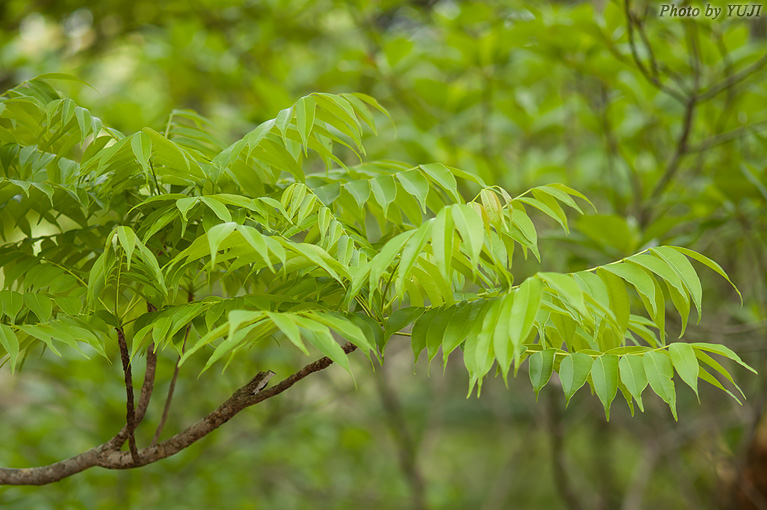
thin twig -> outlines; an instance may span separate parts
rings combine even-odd
[[[688,153],[697,152],[703,152],[716,146],[724,144],[737,139],[755,130],[761,129],[763,127],[767,124],[767,120],[762,120],[716,135],[710,137],[697,144],[688,146],[687,151]]]
[[[763,57],[753,64],[745,68],[739,72],[730,76],[718,83],[711,86],[705,91],[698,95],[698,98],[701,103],[714,97],[723,91],[746,79],[751,75],[758,71],[767,64],[767,52]]]
[[[170,407],[173,397],[178,376],[180,368],[180,362],[183,355],[190,330],[190,325],[188,325],[186,329],[182,345],[181,353],[176,360],[174,371],[169,387],[160,421],[156,429],[151,442],[151,446],[157,444],[160,436],[168,417]],[[191,303],[194,299],[194,295],[193,290],[189,290],[187,303]]]
[[[122,328],[116,328],[124,376],[126,391],[126,421],[128,440],[131,457],[134,463],[139,463],[139,457],[134,434],[136,424],[136,420],[134,402],[134,395],[132,383],[132,377],[130,361],[127,345]]]
[[[185,347],[190,329],[190,326],[187,326],[184,338],[183,340],[181,353],[176,361],[173,375],[169,387],[168,392],[161,417],[150,445],[156,445],[169,415],[169,411],[173,397],[176,384],[180,368],[180,361],[185,351]]]
[[[699,53],[698,44],[698,37],[697,26],[695,22],[690,19],[685,26],[688,39],[690,64],[693,71],[693,89],[695,95],[699,91],[701,74]]]
[[[562,422],[559,399],[554,392],[549,392],[548,399],[548,418],[547,422],[549,427],[551,458],[556,490],[568,510],[579,510],[583,507],[571,483],[565,463],[564,454],[564,428]]]
[[[645,65],[641,60],[639,56],[634,33],[634,25],[636,21],[630,9],[630,0],[624,0],[624,8],[626,17],[629,42],[633,59],[638,68],[647,81],[652,84],[657,88],[684,104],[688,100],[685,96],[679,92],[663,84],[658,77],[650,73]]]
[[[676,143],[676,147],[673,155],[667,166],[663,175],[654,188],[650,196],[650,202],[663,192],[678,170],[681,159],[687,152],[687,144],[691,131],[696,103],[695,96],[691,96],[687,101],[685,108],[684,118],[681,133]],[[646,209],[643,214],[641,223],[645,225],[648,219]]]
[[[415,510],[422,510],[426,508],[426,504],[424,492],[424,481],[423,476],[419,469],[417,459],[417,445],[411,434],[406,421],[402,413],[401,405],[396,394],[387,381],[383,366],[378,375],[374,378],[379,395],[388,420],[389,428],[396,443],[400,465],[405,480],[410,486],[413,499],[412,503]]]
[[[271,388],[263,389],[264,379],[255,378],[239,389],[226,401],[214,411],[176,435],[167,440],[139,451],[139,463],[135,462],[129,452],[119,451],[119,447],[115,447],[117,436],[106,443],[97,446],[68,459],[44,466],[32,468],[0,468],[0,485],[43,485],[55,482],[95,466],[100,466],[107,469],[128,469],[150,464],[173,455],[179,452],[216,429],[244,409],[280,394],[311,374],[325,369],[333,363],[328,357],[323,357],[309,364]],[[342,348],[346,354],[353,352],[357,347],[347,342]]]

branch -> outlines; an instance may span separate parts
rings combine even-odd
[[[227,401],[220,405],[217,409],[176,435],[156,445],[145,448],[140,451],[140,462],[137,466],[133,464],[128,452],[114,451],[108,454],[102,466],[111,469],[126,469],[146,465],[171,456],[184,449],[230,420],[234,416],[244,409],[280,394],[291,387],[296,383],[311,374],[325,369],[333,363],[328,357],[324,357],[307,365],[275,386],[261,391],[256,390],[259,382],[256,378],[236,391]],[[357,347],[347,342],[343,347],[344,352],[348,354],[354,351]]]
[[[107,451],[118,450],[128,438],[128,428],[127,423],[113,438],[103,444],[90,449],[68,459],[43,467],[17,469],[9,468],[0,468],[0,484],[7,485],[43,485],[57,481],[97,465],[102,455]],[[142,421],[148,406],[152,393],[156,369],[156,355],[154,351],[154,344],[150,344],[147,354],[147,363],[145,376],[135,415],[136,425]]]
[[[404,480],[410,485],[412,493],[414,510],[422,510],[426,508],[424,478],[418,466],[418,446],[411,434],[406,420],[402,412],[402,407],[396,394],[387,381],[386,372],[382,367],[380,374],[375,379],[376,385],[387,419],[389,427],[397,448],[400,466],[404,476]]]
[[[716,135],[710,137],[695,145],[689,146],[687,149],[688,152],[702,152],[719,145],[724,144],[737,139],[749,133],[754,130],[760,129],[763,125],[767,124],[767,120],[763,120],[747,125]]]
[[[176,361],[173,375],[169,387],[160,421],[159,422],[151,442],[151,445],[156,445],[161,435],[163,429],[168,417],[171,403],[173,398],[176,382],[179,374],[181,357],[183,356],[191,325],[188,325],[186,329],[182,345],[181,352]],[[192,302],[194,299],[194,293],[190,290],[188,294],[188,302]]]
[[[675,151],[663,175],[654,188],[649,198],[651,200],[657,197],[666,187],[673,178],[678,170],[681,159],[687,152],[687,144],[691,130],[695,107],[697,105],[695,95],[687,100],[685,110],[682,131],[677,141]],[[644,226],[646,218],[641,222]]]
[[[762,68],[767,62],[767,52],[765,55],[752,65],[745,68],[739,72],[730,76],[718,83],[713,85],[699,95],[698,98],[701,102],[709,100],[721,92],[728,89],[733,86],[749,77],[749,76]]]
[[[630,0],[624,0],[624,7],[627,23],[627,27],[631,51],[634,61],[641,73],[649,83],[653,84],[655,87],[671,96],[682,103],[686,102],[685,96],[677,91],[664,85],[657,76],[650,73],[643,62],[640,60],[636,44],[634,33],[634,17],[630,9]],[[653,67],[656,67],[653,54],[652,59]]]
[[[116,437],[109,441],[73,457],[50,465],[32,468],[0,468],[0,485],[43,485],[55,482],[95,466],[111,469],[126,469],[147,465],[175,454],[202,438],[246,408],[278,395],[309,375],[329,367],[333,362],[326,356],[309,364],[271,388],[263,389],[272,374],[263,372],[239,389],[225,402],[214,411],[185,430],[165,441],[139,451],[139,462],[135,463],[130,452],[122,452],[114,447]],[[348,343],[343,346],[344,353],[348,354],[356,350],[356,346]]]
[[[173,397],[176,383],[180,369],[181,356],[183,355],[188,335],[190,330],[190,326],[187,326],[182,346],[181,354],[179,356],[176,361],[173,375],[170,384],[160,420],[154,434],[151,445],[156,445],[161,435],[163,429],[168,417],[170,407]]]
[[[135,463],[139,463],[139,458],[134,433],[136,425],[136,421],[134,399],[134,394],[132,382],[132,374],[130,360],[126,342],[122,328],[116,328],[124,376],[126,392],[126,424],[130,453],[132,458]]]
[[[570,510],[581,510],[583,506],[574,488],[568,475],[568,470],[565,461],[565,457],[564,440],[565,432],[560,410],[560,401],[551,393],[548,399],[548,417],[547,424],[548,426],[551,460],[556,490],[565,507]]]

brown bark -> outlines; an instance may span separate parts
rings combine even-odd
[[[181,432],[161,443],[138,450],[138,463],[129,452],[118,450],[128,436],[125,428],[109,441],[68,459],[50,465],[31,468],[0,468],[0,485],[43,485],[55,482],[95,466],[111,469],[127,469],[147,465],[175,454],[202,438],[223,424],[244,409],[280,394],[309,375],[329,367],[333,362],[325,356],[309,364],[271,388],[264,388],[265,380],[271,377],[270,373],[261,373],[239,389],[228,399],[215,410]],[[342,347],[347,355],[357,349],[355,345],[348,343]]]
[[[139,463],[139,458],[134,432],[136,427],[136,412],[134,402],[134,394],[132,382],[132,371],[126,342],[122,328],[116,328],[121,359],[124,375],[124,380],[126,391],[126,418],[127,436],[129,444],[129,449],[134,462]]]

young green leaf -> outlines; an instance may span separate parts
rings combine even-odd
[[[232,233],[237,226],[236,223],[224,223],[214,226],[207,232],[207,236],[211,259],[211,270],[215,265],[216,256],[222,242]]]
[[[681,253],[669,247],[659,247],[649,250],[654,254],[666,262],[680,277],[685,287],[691,296],[698,312],[698,322],[700,322],[702,310],[702,288],[697,274],[688,259]]]
[[[690,344],[680,342],[670,343],[668,350],[673,365],[679,375],[686,384],[692,388],[700,403],[697,384],[699,373],[699,364],[693,348]]]
[[[569,406],[569,402],[574,394],[584,385],[591,371],[593,362],[593,358],[587,354],[577,352],[564,357],[560,364],[559,371],[559,375],[566,400],[566,406]]]
[[[724,356],[756,374],[757,371],[745,363],[736,353],[726,346],[719,344],[715,344],[698,342],[696,343],[690,343],[690,345],[697,350],[712,352]]]
[[[543,286],[541,280],[535,276],[526,279],[514,293],[514,298],[508,319],[508,332],[515,354],[519,352],[523,341],[529,336],[540,308],[543,291]]]
[[[676,409],[676,392],[674,383],[672,379],[674,372],[671,359],[667,352],[663,351],[651,351],[644,354],[643,359],[646,376],[649,383],[654,392],[665,402],[669,405],[670,409],[675,420],[678,420]]]
[[[266,312],[270,319],[295,346],[305,354],[310,355],[302,340],[299,328],[291,314],[284,314],[272,312]]]
[[[702,263],[719,274],[721,276],[726,279],[735,290],[739,296],[742,304],[743,304],[743,297],[738,289],[718,263],[703,255],[689,249],[683,247],[671,246],[670,248],[679,252]]]
[[[644,269],[635,265],[622,263],[618,264],[609,264],[601,267],[606,271],[608,271],[618,276],[627,282],[633,285],[639,294],[645,297],[651,306],[653,314],[657,313],[655,293],[655,285],[652,279]]]
[[[611,404],[617,394],[619,357],[617,355],[611,354],[605,354],[596,358],[591,369],[591,377],[598,397],[604,406],[606,418],[609,422]]]
[[[386,345],[391,337],[418,319],[424,312],[424,308],[410,307],[402,308],[397,310],[390,315],[386,322],[384,334],[384,345]]]
[[[648,383],[646,375],[642,356],[632,355],[629,354],[621,356],[619,361],[620,379],[631,395],[636,401],[641,411],[644,412],[643,404],[641,395]]]
[[[424,214],[426,211],[426,201],[429,191],[429,182],[418,169],[414,169],[406,171],[399,172],[395,175],[406,191],[417,199]]]
[[[19,341],[15,333],[11,327],[5,324],[0,324],[0,344],[9,356],[11,367],[11,373],[14,373],[17,363],[17,359],[19,352]]]
[[[296,110],[296,121],[304,149],[305,154],[307,154],[308,142],[309,134],[314,123],[315,115],[316,102],[313,96],[305,96],[298,100]]]
[[[537,401],[540,390],[548,383],[553,371],[554,359],[557,349],[549,348],[532,354],[529,359],[529,376],[535,392]]]
[[[429,309],[417,320],[416,320],[411,333],[411,345],[415,358],[415,362],[417,362],[421,352],[427,347],[427,333],[431,324],[435,319],[439,313],[439,309]]]
[[[453,219],[449,208],[443,208],[438,213],[434,221],[431,238],[432,251],[436,265],[442,274],[448,277],[451,275],[454,234],[454,230]]]
[[[460,204],[451,207],[452,215],[455,225],[463,241],[467,246],[473,270],[476,270],[479,263],[479,257],[484,241],[484,224],[482,219],[475,209],[468,205]]]

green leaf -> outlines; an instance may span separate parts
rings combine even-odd
[[[505,384],[507,384],[507,378],[513,357],[519,361],[519,353],[514,343],[509,327],[509,318],[512,314],[513,305],[516,299],[516,294],[505,294],[500,299],[500,305],[498,309],[498,318],[492,333],[492,339],[493,351],[501,371]]]
[[[224,223],[214,226],[207,232],[207,236],[211,259],[211,270],[215,265],[216,256],[222,242],[234,231],[237,226],[236,223]]]
[[[200,201],[200,197],[188,197],[184,198],[181,198],[176,201],[176,205],[185,221],[187,220],[187,214],[190,209]]]
[[[298,101],[296,111],[296,120],[299,132],[304,148],[306,154],[308,143],[309,134],[314,123],[316,103],[315,99],[311,95],[303,97]]]
[[[356,92],[351,94],[368,104],[372,106],[385,115],[391,120],[389,112],[382,106],[379,103],[376,99],[368,95],[361,93]]]
[[[439,313],[439,309],[428,309],[415,323],[411,332],[411,345],[416,363],[421,353],[427,346],[427,333],[431,324],[435,319]]]
[[[605,354],[596,358],[591,369],[591,375],[595,390],[598,397],[603,404],[607,421],[609,421],[611,404],[617,394],[619,360],[618,356],[613,354]]]
[[[740,399],[733,393],[729,390],[724,387],[716,378],[704,369],[701,369],[699,375],[700,379],[714,386],[730,395],[738,404],[743,405]]]
[[[281,110],[278,114],[275,120],[276,125],[280,132],[282,137],[283,143],[287,146],[287,132],[293,116],[293,107],[291,107]]]
[[[9,356],[11,367],[11,373],[14,373],[17,363],[17,359],[19,352],[19,341],[14,331],[8,325],[0,324],[0,344]]]
[[[433,221],[428,221],[423,223],[407,241],[402,251],[398,268],[396,284],[399,296],[402,297],[404,290],[403,286],[405,278],[409,277],[412,268],[417,258],[422,255],[422,252],[431,232],[433,225]]]
[[[479,302],[460,304],[453,308],[454,312],[445,330],[442,346],[443,356],[443,370],[445,369],[449,355],[465,340],[474,325],[481,306]]]
[[[680,316],[681,320],[681,326],[679,338],[683,336],[687,326],[690,312],[690,300],[686,291],[680,292],[673,286],[667,282],[667,288],[672,301]]]
[[[735,284],[731,281],[729,277],[719,264],[705,256],[696,252],[683,247],[671,246],[670,248],[679,252],[702,263],[719,274],[729,282],[739,295],[741,302],[741,306],[743,303],[743,297]]]
[[[566,401],[566,406],[569,406],[570,399],[585,383],[591,371],[593,363],[593,358],[587,354],[577,352],[564,357],[560,364],[559,371],[559,375]]]
[[[736,383],[728,371],[718,362],[703,351],[696,349],[695,350],[696,357],[702,362],[711,367],[716,371],[727,379],[739,392],[745,400],[745,395],[741,388]],[[704,374],[706,371],[702,367],[699,372],[700,377],[705,380]],[[729,392],[722,387],[723,390]],[[736,400],[740,401],[736,397]]]
[[[233,310],[228,313],[228,337],[232,338],[235,334],[242,324],[254,321],[263,318],[264,312],[259,311],[237,310]]]
[[[23,306],[23,297],[21,293],[11,290],[0,291],[0,304],[5,315],[9,317],[11,324],[14,324],[16,317],[22,308]]]
[[[442,274],[449,278],[451,274],[454,234],[454,229],[452,216],[449,208],[444,208],[440,210],[435,218],[431,236],[432,252],[436,264]]]
[[[237,229],[243,237],[248,243],[262,258],[273,273],[275,272],[268,250],[266,241],[261,233],[254,227],[238,225]]]
[[[397,185],[392,176],[383,176],[370,181],[370,186],[376,200],[381,206],[384,212],[384,216],[388,217],[389,206],[394,202],[397,196]]]
[[[584,300],[584,293],[572,276],[568,274],[563,274],[548,272],[537,273],[541,279],[549,285],[564,302],[574,307],[582,316],[587,317],[589,316]]]
[[[529,359],[529,376],[534,389],[537,401],[540,390],[548,383],[553,371],[554,359],[557,349],[550,348],[542,351],[538,351],[531,355]]]
[[[338,270],[343,271],[345,277],[350,278],[348,272],[339,262],[335,260],[324,250],[319,246],[307,243],[295,243],[286,241],[280,238],[280,242],[284,244],[286,248],[304,257],[321,268],[342,285],[343,283],[337,271]]]
[[[118,239],[125,252],[126,256],[127,270],[130,270],[131,259],[136,246],[137,238],[135,233],[130,227],[120,226],[117,230]]]
[[[622,334],[627,330],[631,314],[629,297],[625,286],[620,278],[602,268],[598,268],[596,273],[606,285],[610,302],[610,309],[613,311]]]
[[[322,329],[318,328],[307,319],[296,317],[299,326],[305,328],[305,333],[304,337],[317,349],[331,360],[341,366],[351,374],[348,357],[340,345],[335,340],[327,327],[322,326]]]
[[[642,356],[628,354],[620,357],[619,363],[620,379],[627,389],[632,397],[636,400],[640,410],[644,412],[643,404],[641,395],[648,383],[646,375]]]
[[[26,305],[36,316],[39,322],[46,322],[50,319],[52,312],[52,302],[50,298],[44,294],[34,293],[28,293],[23,295],[23,300]]]
[[[644,354],[643,359],[645,371],[648,381],[652,389],[662,400],[668,404],[676,421],[678,419],[676,409],[676,393],[674,383],[672,379],[674,372],[672,362],[670,356],[664,351],[651,351]]]
[[[610,264],[600,267],[618,276],[634,286],[638,293],[646,297],[651,306],[653,314],[657,313],[655,291],[655,285],[652,279],[645,270],[635,265],[622,263],[620,264]]]
[[[227,208],[224,204],[214,197],[203,196],[199,199],[208,206],[216,215],[220,219],[224,222],[232,222],[232,217]]]
[[[484,224],[480,215],[473,207],[463,204],[451,206],[453,219],[456,227],[463,241],[467,246],[470,257],[473,270],[476,270],[479,263],[479,257],[484,241]]]
[[[399,309],[392,313],[388,318],[386,322],[384,336],[384,346],[388,343],[389,339],[395,334],[403,329],[410,324],[417,320],[424,312],[423,308],[411,307]]]
[[[563,229],[567,233],[569,233],[569,229],[566,216],[560,206],[550,197],[544,196],[549,199],[545,202],[539,199],[543,197],[535,198],[523,197],[514,199],[515,202],[526,204],[539,210],[557,222]]]
[[[682,326],[679,337],[681,338],[686,328],[690,310],[690,302],[688,294],[678,274],[667,262],[660,258],[651,255],[643,254],[637,254],[626,259],[631,263],[639,265],[661,277],[666,283],[669,293],[682,321]]]
[[[552,184],[546,185],[537,188],[543,190],[550,193],[552,188],[563,192],[581,199],[588,203],[593,209],[596,214],[597,209],[594,205],[588,198],[578,191],[563,184],[557,183]],[[557,196],[560,200],[564,202],[572,207],[574,206],[570,204],[564,199],[559,196]]]
[[[360,348],[367,354],[371,350],[375,350],[375,346],[358,326],[343,316],[336,314],[324,312],[316,312],[312,314],[312,318],[318,322],[330,327],[342,336],[348,341]]]
[[[369,284],[371,291],[377,287],[382,275],[401,251],[406,244],[410,239],[419,230],[409,230],[398,235],[388,241],[377,253],[370,262]]]
[[[416,198],[421,206],[422,212],[426,213],[426,201],[429,191],[429,182],[418,169],[413,169],[406,171],[397,173],[396,176],[403,187],[407,192]]]
[[[696,343],[690,343],[691,346],[698,350],[710,352],[724,356],[756,374],[757,374],[757,371],[748,365],[733,351],[724,345],[698,342]]]
[[[343,188],[350,193],[355,200],[359,208],[363,209],[369,198],[370,194],[370,186],[368,180],[358,180],[343,184]]]
[[[457,189],[457,183],[455,178],[451,172],[443,164],[437,163],[419,165],[421,166],[419,167],[436,183],[446,190],[456,203],[461,203],[462,201]]]
[[[509,231],[504,214],[503,207],[496,193],[490,189],[483,189],[480,193],[481,202],[490,222],[495,228],[497,232]]]
[[[79,106],[75,106],[75,116],[77,119],[81,135],[80,143],[83,143],[91,128],[92,122],[92,118],[90,112]]]
[[[676,342],[670,344],[668,350],[673,365],[679,375],[684,382],[693,389],[700,404],[697,382],[699,375],[699,364],[692,346],[686,343]]]
[[[692,265],[686,257],[679,252],[669,247],[659,247],[650,249],[650,252],[659,257],[667,263],[680,277],[685,287],[689,293],[696,307],[698,314],[698,322],[700,322],[702,311],[702,290],[699,278]]]
[[[131,138],[131,147],[134,154],[144,170],[145,174],[148,176],[150,169],[148,164],[152,149],[152,143],[150,138],[143,132],[138,132]]]
[[[439,349],[443,345],[444,334],[453,314],[453,307],[448,307],[439,309],[435,316],[429,324],[426,333],[426,345],[429,362],[431,362],[436,355]]]
[[[541,280],[536,277],[532,277],[525,280],[514,293],[514,299],[508,319],[508,330],[510,339],[514,349],[515,359],[518,359],[518,355],[523,341],[529,336],[540,308],[543,291],[543,286]]]
[[[272,312],[266,312],[270,319],[295,346],[305,354],[310,355],[303,342],[298,325],[294,322],[292,314],[284,314]]]

